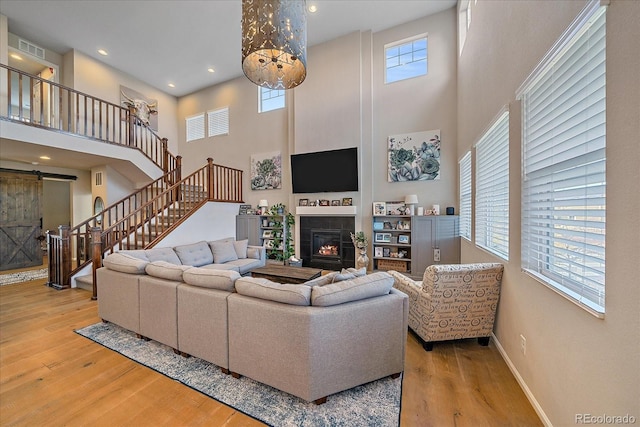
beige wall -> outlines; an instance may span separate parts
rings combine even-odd
[[[206,157],[213,157],[216,162],[244,170],[245,201],[255,206],[260,199],[266,198],[270,204],[281,202],[293,208],[300,198],[321,199],[338,199],[351,196],[358,209],[355,228],[370,229],[371,202],[375,200],[403,200],[406,194],[417,193],[421,203],[427,206],[436,203],[446,206],[455,206],[457,182],[456,133],[456,12],[453,8],[441,13],[416,20],[382,32],[358,31],[310,48],[308,52],[308,75],[303,85],[287,92],[287,109],[257,114],[257,87],[243,77],[180,98],[178,104],[179,152],[184,158],[185,170],[190,171],[203,165]],[[291,195],[289,154],[354,147],[359,149],[360,192]],[[387,183],[387,135],[422,131],[441,128],[443,145],[442,156],[442,179],[438,181],[414,183]],[[389,85],[383,83],[384,45],[423,33],[429,34],[429,75]],[[255,191],[249,190],[250,154],[281,151],[283,163],[283,190]],[[230,108],[230,135],[185,143],[185,117],[225,106]]]
[[[174,154],[178,152],[177,125],[177,99],[125,73],[115,69],[104,63],[98,61],[74,49],[71,53],[67,53],[63,59],[64,69],[63,83],[83,92],[104,100],[120,105],[121,98],[120,87],[122,85],[134,90],[149,98],[158,100],[158,136],[169,138],[169,150]],[[66,66],[70,61],[69,54],[73,55],[72,66]],[[69,76],[72,72],[73,78],[73,85],[69,81]]]
[[[585,1],[494,1],[472,2],[472,22],[458,67],[458,158],[468,150],[502,107],[507,104],[511,105],[510,124],[510,260],[506,265],[495,333],[506,357],[546,422],[557,426],[574,425],[576,414],[611,415],[632,415],[640,420],[640,364],[640,290],[636,265],[640,248],[640,178],[638,165],[640,161],[640,81],[640,44],[640,2],[612,0],[607,15],[607,166],[606,316],[599,319],[522,273],[520,267],[520,105],[515,99],[516,90],[585,5]],[[501,261],[467,242],[462,242],[462,261]],[[520,333],[527,338],[526,356],[520,352]]]

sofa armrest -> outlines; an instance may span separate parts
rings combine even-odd
[[[261,261],[263,265],[266,263],[266,251],[264,247],[263,246],[259,246],[249,245],[247,248],[247,258],[251,258],[256,259]]]

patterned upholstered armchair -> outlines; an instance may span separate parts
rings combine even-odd
[[[422,340],[425,351],[432,351],[434,341],[439,341],[468,338],[477,338],[481,345],[488,345],[494,322],[500,291],[504,265],[497,263],[430,265],[424,272],[423,281],[415,281],[396,271],[388,271],[395,279],[394,287],[409,296],[409,326]]]

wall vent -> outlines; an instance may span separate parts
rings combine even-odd
[[[37,46],[32,43],[22,39],[19,39],[19,50],[20,50],[29,54],[37,57],[41,59],[45,59],[45,51],[42,47]]]
[[[102,172],[96,172],[95,177],[95,185],[97,186],[101,186],[102,184]]]

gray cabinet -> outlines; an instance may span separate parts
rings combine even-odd
[[[262,246],[262,242],[261,235],[262,237],[261,224],[261,216],[257,215],[238,215],[236,218],[236,239],[241,240],[248,239],[249,245]]]
[[[271,259],[283,259],[284,240],[287,236],[287,230],[284,215],[236,215],[236,240],[248,239],[249,245],[264,246],[267,250],[267,256]]]
[[[374,216],[373,245],[373,270],[395,270],[415,276],[421,276],[427,267],[432,264],[454,264],[460,262],[459,221],[459,216]]]

